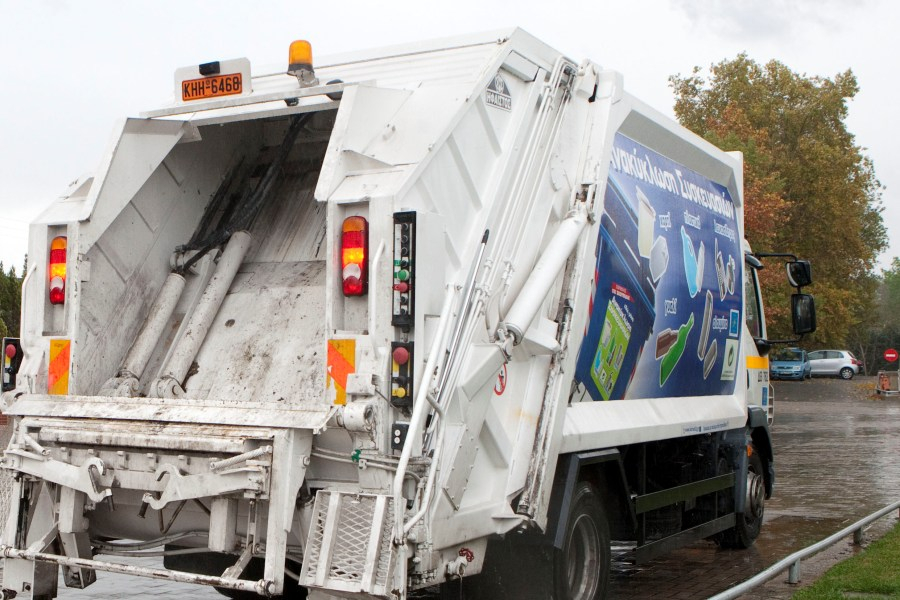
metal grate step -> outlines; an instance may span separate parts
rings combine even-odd
[[[321,490],[317,493],[312,521],[305,550],[304,564],[300,576],[300,585],[329,591],[388,598],[394,559],[394,548],[392,542],[392,528],[394,520],[394,505],[392,496],[369,494],[345,493]]]

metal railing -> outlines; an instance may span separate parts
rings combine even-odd
[[[873,522],[894,511],[900,510],[900,500],[866,517],[813,545],[809,546],[786,557],[753,577],[730,589],[710,597],[709,600],[730,600],[750,591],[773,578],[785,570],[789,570],[788,583],[795,584],[800,581],[800,569],[801,561],[833,545],[852,533],[855,544],[859,545],[863,543],[865,528]]]

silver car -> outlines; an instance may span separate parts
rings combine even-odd
[[[808,355],[811,367],[811,374],[814,376],[838,376],[846,380],[850,380],[861,370],[863,363],[857,359],[851,352],[843,350],[818,350],[810,352]]]

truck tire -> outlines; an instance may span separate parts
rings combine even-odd
[[[569,509],[563,549],[556,549],[546,539],[540,540],[535,537],[527,539],[517,534],[510,534],[501,540],[494,540],[489,544],[482,573],[459,580],[446,582],[441,585],[440,598],[447,600],[507,600],[522,598],[538,598],[552,600],[599,600],[606,596],[610,575],[611,558],[609,525],[597,492],[590,483],[580,482],[574,489]]]
[[[752,452],[748,458],[747,493],[745,512],[741,514],[736,514],[736,523],[734,527],[720,534],[718,540],[720,545],[725,548],[746,549],[753,545],[761,530],[764,515],[765,491],[765,482],[764,478],[765,468],[761,457],[754,446],[751,446]]]
[[[609,524],[599,496],[592,485],[586,481],[576,485],[569,511],[563,549],[554,552],[554,588],[556,600],[597,600],[605,597],[609,583],[611,558]]]

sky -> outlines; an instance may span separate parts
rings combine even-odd
[[[900,255],[900,150],[897,111],[900,4],[894,0],[611,0],[571,1],[504,0],[436,2],[399,0],[323,2],[153,0],[0,0],[0,262],[20,268],[26,251],[27,224],[80,177],[94,171],[111,141],[112,130],[119,119],[170,103],[176,67],[236,57],[248,57],[256,72],[286,68],[288,44],[295,39],[309,39],[317,56],[489,30],[519,26],[578,62],[585,58],[623,73],[626,90],[671,117],[674,100],[667,77],[735,57],[741,51],[760,64],[776,58],[797,73],[830,77],[852,68],[861,90],[849,106],[848,128],[873,162],[883,189],[884,220],[892,244],[878,261],[883,268]]]

